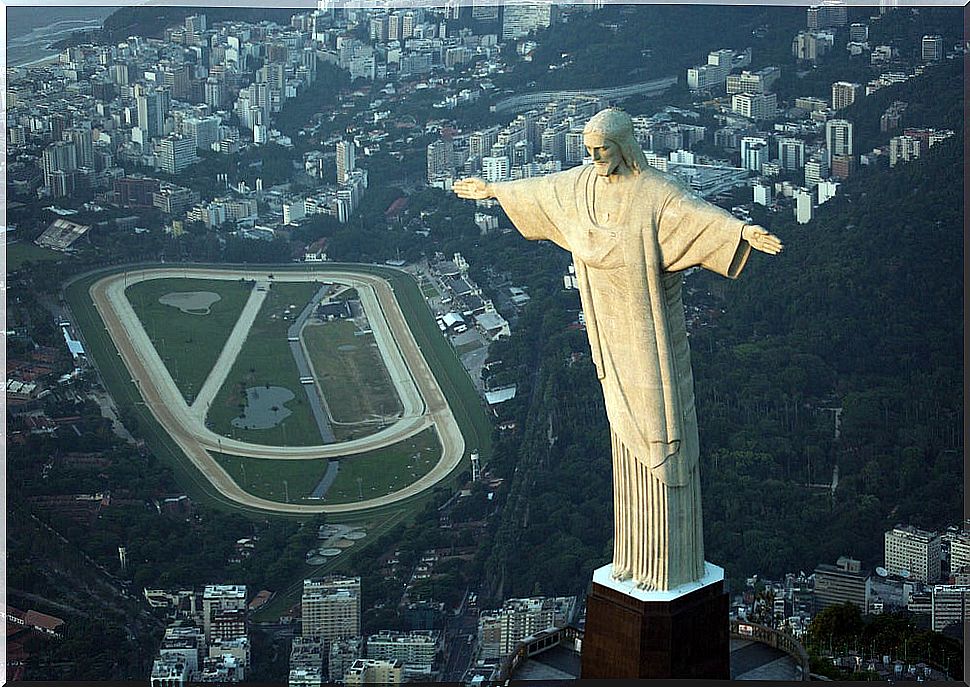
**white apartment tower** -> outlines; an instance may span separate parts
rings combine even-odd
[[[440,139],[428,145],[427,150],[427,179],[429,184],[452,175],[453,170],[452,163],[452,141],[445,139]]]
[[[782,167],[786,170],[797,170],[803,168],[805,163],[805,142],[800,139],[792,137],[786,137],[778,140],[778,147],[779,157]]]
[[[941,539],[938,533],[920,530],[911,526],[896,525],[895,529],[885,532],[885,566],[890,574],[898,574],[903,571],[908,571],[911,579],[929,584],[937,582],[941,574]]]
[[[246,585],[207,585],[203,592],[203,630],[207,640],[211,637],[213,616],[221,611],[246,609]]]
[[[795,205],[794,210],[797,224],[806,224],[812,221],[813,215],[813,192],[809,189],[801,188],[794,191]]]
[[[841,119],[833,119],[826,122],[826,143],[828,160],[831,166],[831,160],[838,155],[853,155],[853,124],[847,120]]]
[[[503,8],[503,15],[502,38],[506,40],[519,38],[528,34],[532,31],[549,27],[556,19],[557,7],[550,3],[531,3],[529,4],[506,4]]]
[[[302,600],[302,636],[318,637],[329,642],[360,635],[361,606],[360,601],[360,577],[331,576],[320,580],[304,580]]]
[[[353,141],[340,140],[336,145],[336,150],[337,184],[343,184],[347,183],[351,172],[356,168],[355,163],[355,145]]]
[[[740,145],[741,161],[741,167],[750,170],[760,173],[762,164],[768,160],[768,139],[760,136],[746,136],[741,139]]]
[[[163,138],[158,145],[158,159],[159,167],[165,172],[173,175],[177,174],[197,161],[196,146],[195,140],[185,136],[173,135]]]
[[[889,147],[890,157],[889,159],[890,167],[893,167],[901,161],[906,162],[919,158],[922,151],[922,147],[921,140],[917,137],[906,135],[891,137]]]
[[[805,162],[804,175],[805,185],[813,189],[819,182],[828,177],[829,173],[829,166],[825,157],[813,157]]]
[[[926,62],[939,61],[943,59],[944,55],[943,36],[935,35],[924,35],[921,44],[922,61]]]
[[[832,83],[832,106],[833,110],[840,110],[851,105],[862,92],[860,84],[842,81]]]

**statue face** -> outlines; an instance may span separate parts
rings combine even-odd
[[[592,158],[597,176],[606,177],[615,173],[623,162],[619,147],[616,143],[599,134],[585,134],[584,143],[586,148]]]

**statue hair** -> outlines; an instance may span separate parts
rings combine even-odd
[[[583,131],[584,135],[591,134],[598,134],[614,143],[618,148],[624,164],[637,175],[648,165],[642,149],[634,134],[632,120],[628,114],[617,108],[609,108],[601,111],[592,117],[585,126]]]

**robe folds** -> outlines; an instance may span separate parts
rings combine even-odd
[[[685,189],[681,184],[649,166],[624,183],[622,202],[609,220],[597,222],[597,195],[609,190],[590,164],[548,176],[491,184],[495,196],[519,232],[527,239],[552,241],[572,254],[593,360],[602,385],[613,441],[615,516],[614,575],[633,578],[643,587],[666,589],[703,575],[703,554],[697,462],[699,453],[692,373],[681,293],[682,271],[697,265],[732,279],[739,275],[750,253],[750,245],[740,237],[744,223]]]

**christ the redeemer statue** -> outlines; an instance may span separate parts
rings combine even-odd
[[[651,168],[634,136],[631,118],[621,110],[607,109],[592,117],[584,129],[584,143],[594,163],[536,179],[489,183],[474,177],[455,182],[453,191],[465,199],[496,198],[524,238],[549,240],[572,253],[595,367],[603,389],[612,440],[615,533],[611,577],[631,581],[641,590],[667,590],[702,579],[705,570],[698,461],[699,449],[693,383],[681,291],[682,271],[697,265],[732,279],[741,272],[752,248],[774,256],[783,249],[779,239],[759,226],[749,225],[705,201],[659,171]]]

